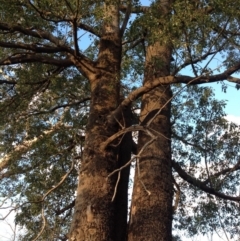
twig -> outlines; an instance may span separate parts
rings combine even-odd
[[[45,228],[46,224],[46,219],[44,213],[44,206],[42,206],[42,215],[41,213],[42,219],[43,221],[41,230],[40,231],[36,237],[33,241],[36,241],[42,234]]]
[[[221,219],[220,213],[218,209],[217,208],[217,212],[219,220],[221,226],[225,236],[228,241],[230,241],[227,234]],[[215,197],[216,202],[218,202],[216,198]]]
[[[107,178],[111,177],[111,176],[117,172],[119,172],[125,168],[130,165],[133,160],[139,156],[137,155],[133,155],[135,156],[131,158],[126,164],[119,168],[114,170],[114,171],[109,174]]]
[[[178,184],[174,178],[175,177],[171,177],[173,178],[173,181],[177,189],[176,193],[176,197],[175,202],[173,209],[174,212],[177,210],[178,206],[180,200],[181,192],[180,188]]]
[[[157,139],[150,131],[146,130],[147,134],[152,137],[151,140],[146,143],[141,149],[138,154],[139,155],[134,155],[126,164],[110,173],[107,178],[108,178],[114,174],[114,173],[118,172],[118,178],[115,186],[114,193],[112,199],[112,201],[114,201],[116,194],[118,185],[120,178],[120,174],[121,170],[130,165],[133,160],[136,159],[137,164],[138,172],[139,179],[144,189],[148,194],[149,195],[151,195],[151,192],[148,190],[147,189],[145,185],[142,181],[140,177],[140,172],[139,161],[138,161],[141,154],[147,146],[151,144],[153,141]]]
[[[114,189],[114,193],[111,201],[113,202],[115,198],[117,191],[118,184],[120,180],[121,173],[119,170],[118,175],[118,176],[116,184]]]
[[[141,183],[144,189],[148,194],[149,195],[151,195],[151,192],[147,189],[145,185],[142,181],[140,177],[140,170],[139,163],[139,159],[137,159],[137,162],[136,162],[138,174],[140,183]]]
[[[140,174],[140,170],[139,159],[138,157],[136,163],[137,167],[137,171],[140,183],[141,183],[144,189],[148,194],[149,195],[151,195],[151,193],[146,187],[144,183],[142,182]],[[146,143],[145,144],[141,149],[138,154],[139,157],[141,154],[147,146],[151,144],[151,143],[157,139],[157,137],[153,136],[152,135],[150,132],[148,134],[152,136],[152,139],[151,139]]]
[[[107,178],[111,177],[111,176],[117,172],[118,172],[118,178],[114,189],[114,193],[111,201],[113,202],[115,198],[117,190],[118,185],[120,178],[121,174],[121,170],[122,170],[131,164],[132,161],[136,158],[138,157],[136,155],[130,159],[126,164],[119,168],[114,170],[114,171],[109,174]]]

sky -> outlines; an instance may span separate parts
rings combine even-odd
[[[219,83],[208,84],[207,86],[211,86],[214,90],[215,94],[215,97],[219,100],[227,100],[227,104],[225,110],[227,115],[227,119],[240,124],[240,90],[235,89],[235,84],[228,82],[224,82],[227,86],[227,88],[226,93],[222,91],[222,85]],[[0,241],[11,241],[13,240],[14,228],[15,228],[13,224],[14,217],[14,213],[10,214],[7,219],[3,221],[0,220]],[[211,240],[209,239],[205,236],[198,236],[193,239],[189,239],[185,237],[181,239],[184,241],[207,241]],[[146,0],[142,0],[143,5],[149,5],[150,1]],[[7,210],[0,212],[0,218],[6,214]],[[219,238],[215,233],[215,236],[213,236],[213,240],[219,240]],[[222,240],[226,240],[227,239],[223,236],[222,235]],[[218,62],[213,62],[213,64],[218,64]],[[237,77],[237,74],[233,76]],[[188,74],[191,72],[187,72]]]
[[[228,115],[240,117],[240,89],[238,90],[236,89],[235,84],[230,82],[224,81],[224,82],[227,86],[226,92],[225,94],[222,90],[222,87],[220,83],[209,84],[214,90],[216,99],[221,100],[227,100],[227,104],[225,110]],[[236,75],[235,75],[236,77],[238,76]]]

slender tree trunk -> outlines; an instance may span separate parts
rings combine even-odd
[[[128,241],[168,241],[172,240],[171,228],[172,226],[172,208],[173,188],[171,172],[171,153],[170,130],[170,104],[166,104],[172,95],[169,86],[163,85],[151,91],[143,96],[142,101],[141,113],[140,120],[142,125],[148,125],[151,120],[150,128],[161,134],[160,136],[144,149],[139,160],[139,165],[136,169],[132,199],[130,223]],[[158,43],[150,45],[147,49],[145,77],[144,82],[146,83],[151,82],[154,77],[165,76],[169,74],[169,66],[171,58],[171,49],[167,46],[162,46]],[[138,152],[143,148],[145,144],[152,139],[145,133],[139,133]],[[160,113],[155,116],[158,111]]]
[[[109,147],[104,151],[100,151],[100,144],[116,132],[119,128],[117,124],[109,125],[107,121],[107,117],[117,106],[119,102],[119,82],[121,58],[121,41],[119,29],[118,7],[105,4],[105,21],[103,35],[100,41],[100,49],[95,73],[90,77],[91,87],[91,101],[89,121],[87,127],[84,151],[84,156],[81,165],[79,177],[79,181],[76,199],[74,215],[69,236],[69,240],[74,241],[111,241],[115,240],[115,229],[116,201],[112,203],[112,197],[114,193],[114,189],[116,182],[116,174],[108,179],[108,175],[118,166],[118,148],[114,147]]]

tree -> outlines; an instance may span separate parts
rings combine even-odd
[[[240,169],[235,154],[239,152],[236,128],[227,129],[227,124],[221,117],[221,108],[211,98],[210,91],[195,85],[226,80],[239,84],[239,80],[231,75],[240,70],[238,54],[239,42],[239,11],[237,1],[155,1],[149,6],[141,6],[138,1],[50,1],[12,0],[7,2],[1,1],[0,39],[1,91],[1,132],[2,158],[0,163],[2,196],[13,197],[19,211],[15,221],[28,229],[22,240],[114,240],[172,240],[172,230],[174,185],[186,189],[186,182],[206,193],[228,201],[239,202],[240,198],[233,195],[238,183],[237,174],[224,184],[222,174],[232,175]],[[127,221],[128,213],[128,187],[131,158],[137,160],[129,226]],[[198,179],[185,172],[186,163],[175,159],[187,157],[193,167],[191,171],[199,172],[201,160],[196,161],[200,155],[205,159],[207,171]],[[199,112],[194,115],[188,113],[198,100],[206,119],[194,119]],[[179,84],[185,84],[188,88],[185,93],[192,93],[196,99],[190,99],[184,105],[180,96],[183,87]],[[219,74],[209,64],[218,54],[224,54],[222,65],[218,66]],[[227,159],[222,167],[210,165],[213,169],[209,171],[209,158],[215,158],[219,164],[221,155]],[[194,124],[183,125],[180,121],[191,115]],[[181,71],[190,66],[193,76],[182,75]],[[139,132],[137,147],[133,140],[131,132]],[[219,138],[212,136],[210,130],[218,129]],[[141,112],[139,116],[131,107],[139,108],[141,97]],[[195,196],[196,192],[188,186],[187,192]],[[186,110],[184,117],[179,111],[180,106]],[[237,210],[234,202],[231,207],[231,213]],[[209,106],[213,107],[214,112],[206,113]],[[217,213],[211,200],[213,216]],[[83,43],[87,39],[92,39],[86,47]],[[227,188],[233,189],[231,193],[224,194]],[[143,85],[135,80],[144,78]],[[210,207],[202,203],[203,211]],[[184,180],[183,185],[174,172]],[[184,224],[184,216],[177,221]],[[192,137],[199,136],[198,142]],[[78,186],[75,196],[75,188],[78,181]],[[182,214],[187,211],[181,207]],[[226,145],[223,140],[229,140]]]

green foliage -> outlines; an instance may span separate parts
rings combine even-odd
[[[27,230],[18,240],[33,240],[41,229],[43,222],[42,209],[46,220],[45,228],[39,240],[63,240],[70,226],[77,183],[77,175],[81,162],[85,132],[89,114],[91,93],[90,84],[76,65],[60,66],[43,60],[43,59],[66,60],[70,57],[69,48],[77,52],[74,40],[74,31],[76,31],[81,54],[97,63],[99,48],[99,37],[102,33],[104,14],[102,1],[82,1],[48,0],[44,1],[10,0],[0,0],[0,24],[8,24],[13,28],[16,24],[25,31],[4,30],[1,26],[0,43],[0,60],[24,54],[31,54],[38,57],[35,61],[1,66],[0,73],[0,144],[0,157],[8,158],[8,165],[1,170],[0,177],[1,184],[0,199],[9,197],[17,208],[16,223]],[[196,77],[201,75],[208,76],[215,74],[217,69],[232,67],[239,62],[239,28],[240,8],[237,0],[188,1],[178,0],[171,5],[171,14],[161,17],[162,10],[154,3],[150,6],[150,10],[144,13],[139,13],[130,19],[122,39],[123,45],[120,82],[122,98],[141,86],[144,73],[146,49],[149,45],[156,42],[171,46],[174,59],[171,63],[171,74],[179,76],[190,69]],[[179,94],[183,85],[177,84],[171,87],[175,96],[172,102],[172,155],[187,172],[203,181],[207,181],[210,173],[211,177],[207,183],[208,187],[213,187],[218,191],[232,195],[236,193],[239,186],[239,172],[228,172],[222,175],[213,175],[237,164],[239,160],[239,128],[236,124],[228,122],[224,113],[225,101],[215,101],[212,89],[207,87],[189,86]],[[175,172],[174,177],[181,190],[181,199],[174,219],[175,231],[184,229],[191,236],[201,233],[203,234],[221,229],[223,224],[233,236],[239,231],[240,222],[237,216],[239,208],[235,203],[215,198],[182,180]],[[220,67],[208,64],[217,55],[222,57]],[[138,99],[132,103],[133,109],[139,109],[142,100]],[[58,41],[40,36],[45,31]],[[140,1],[133,1],[132,8],[140,9]],[[69,170],[73,170],[61,185],[57,186]],[[121,25],[125,16],[124,12],[119,12]],[[73,20],[77,26],[77,30],[73,28]],[[31,51],[30,46],[39,48]],[[133,115],[138,119],[138,112]],[[8,47],[5,43],[14,45]],[[121,3],[127,4],[128,0]],[[176,235],[175,240],[180,240]],[[30,34],[26,31],[34,31]]]
[[[205,181],[208,186],[212,187],[216,190],[229,195],[233,195],[238,192],[240,178],[239,173],[223,172],[227,168],[235,166],[239,161],[238,157],[240,152],[239,144],[240,129],[238,125],[227,121],[223,109],[225,105],[224,101],[217,102],[214,98],[213,90],[206,87],[198,87],[194,86],[187,89],[189,90],[176,97],[176,105],[173,105],[173,114],[172,118],[174,123],[172,128],[173,132],[173,158],[177,160],[185,170],[193,176],[197,176],[200,180]],[[175,228],[180,230],[185,229],[191,237],[197,234],[213,233],[227,226],[230,233],[235,233],[232,235],[237,235],[238,229],[232,227],[239,227],[240,221],[238,218],[233,218],[237,213],[239,208],[237,204],[206,194],[197,188],[179,180],[178,176],[175,173],[175,177],[181,189],[181,200],[175,218]],[[214,176],[213,173],[222,173],[223,174]],[[193,208],[189,211],[190,205]],[[209,174],[211,177],[209,182]]]

